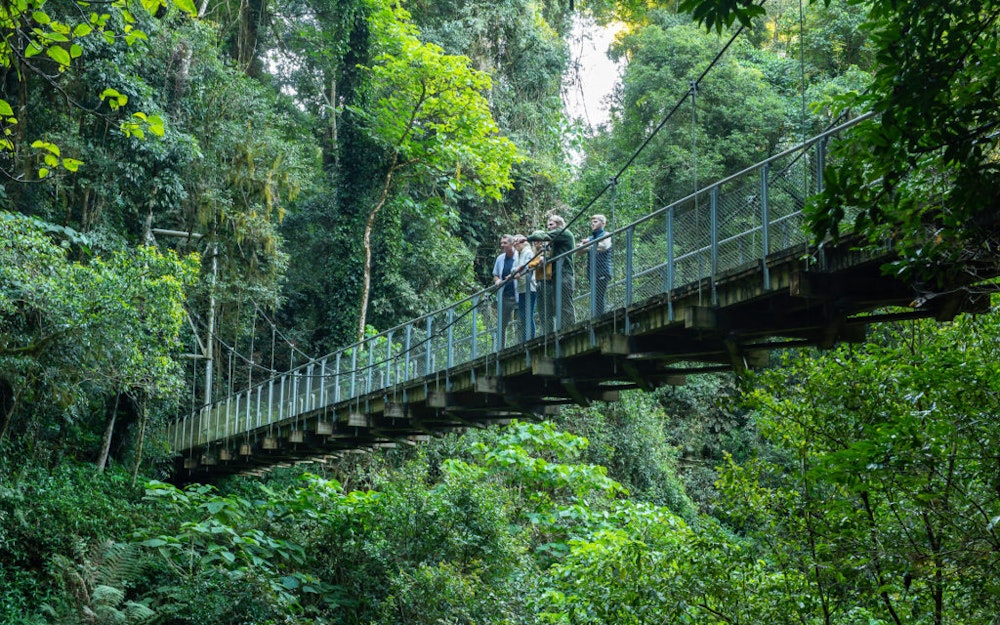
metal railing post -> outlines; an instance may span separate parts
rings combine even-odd
[[[250,421],[251,417],[250,404],[250,389],[247,389],[246,394],[247,394],[246,403],[245,414],[246,430],[249,432],[251,428]]]
[[[477,295],[472,298],[471,302],[472,308],[470,312],[471,326],[471,337],[472,342],[471,347],[471,359],[474,360],[478,357],[478,308],[480,299],[478,295]]]
[[[824,137],[815,144],[816,148],[816,165],[817,169],[816,174],[816,187],[817,193],[822,193],[825,187],[824,179],[825,162],[829,137]]]
[[[674,315],[672,293],[674,287],[675,273],[675,235],[674,231],[675,225],[675,209],[672,207],[668,209],[666,216],[666,262],[667,266],[666,271],[666,288],[668,311],[668,321],[674,322]]]
[[[392,382],[392,374],[391,370],[392,360],[392,342],[394,331],[390,330],[387,335],[387,336],[385,379],[383,381],[383,388],[391,386]]]
[[[634,225],[626,231],[626,257],[625,280],[625,303],[626,309],[632,305],[634,294],[633,290],[634,258]]]
[[[552,326],[556,332],[562,331],[562,307],[564,303],[562,300],[562,287],[563,275],[562,271],[564,267],[563,263],[565,259],[561,258],[556,260],[554,269],[555,287],[555,318]]]
[[[431,372],[432,360],[432,354],[433,342],[432,331],[433,327],[432,322],[432,317],[428,315],[426,323],[426,341],[425,364],[425,369],[424,374],[426,375]]]
[[[497,320],[496,331],[494,337],[494,352],[498,352],[502,350],[503,346],[503,304],[502,289],[496,292],[497,310]]]
[[[349,398],[347,399],[353,399],[356,395],[357,365],[357,353],[361,344],[359,343],[352,347],[351,372],[351,378]]]
[[[596,244],[592,240],[588,252],[588,263],[590,292],[589,303],[590,319],[597,317],[596,295],[597,279],[597,251]]]
[[[312,400],[313,372],[315,368],[315,364],[311,361],[306,370],[306,381],[305,396],[303,404],[303,411],[308,412],[313,408]]]
[[[453,306],[448,309],[447,349],[446,362],[447,368],[451,368],[454,364],[454,308]]]
[[[280,380],[279,395],[279,403],[278,420],[280,421],[284,419],[284,409],[286,400],[285,396],[286,378],[288,374],[282,375]]]
[[[404,361],[404,381],[408,381],[411,379],[410,364],[410,358],[412,342],[412,322],[406,325],[406,327]]]
[[[274,380],[272,377],[269,381],[268,390],[268,414],[267,423],[269,424],[273,421],[274,395]]]
[[[256,405],[256,423],[255,427],[260,427],[261,423],[261,403],[262,391],[263,389],[261,384],[256,387],[256,394],[257,398]]]
[[[366,394],[372,392],[373,388],[374,358],[374,338],[367,340],[369,354],[366,379]]]
[[[292,377],[290,392],[290,399],[289,406],[290,410],[288,417],[295,416],[299,411],[299,392],[298,394],[300,373],[297,370],[290,373]]]
[[[340,386],[341,380],[340,378],[341,374],[341,360],[343,353],[342,351],[337,351],[335,359],[334,388],[334,404],[339,403],[341,399],[341,390]]]
[[[225,421],[226,429],[229,428],[231,419],[230,416],[230,408],[232,405],[232,396],[226,398],[225,409]],[[238,431],[239,427],[238,417],[239,399],[238,394],[235,399],[236,403],[236,410],[232,413],[236,416],[232,420],[232,431],[234,432]]]
[[[770,225],[769,220],[769,174],[770,168],[769,164],[765,164],[761,169],[761,186],[760,190],[761,206],[762,247],[761,264],[764,290],[771,290],[770,281],[769,268],[767,262],[767,258],[769,254],[769,229]]]
[[[719,187],[716,185],[711,188],[710,193],[710,228],[711,244],[710,248],[711,252],[711,276],[710,280],[711,288],[711,302],[713,306],[718,304],[718,298],[716,282],[718,271],[718,258],[719,254],[718,245],[719,240],[718,231],[718,201]]]
[[[319,403],[321,407],[326,405],[326,389],[327,385],[326,368],[328,359],[325,357],[321,360],[320,373],[320,392]]]

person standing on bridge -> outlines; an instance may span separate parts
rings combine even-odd
[[[591,311],[591,316],[596,317],[604,313],[606,306],[606,292],[612,276],[612,244],[610,236],[605,230],[607,219],[604,214],[595,214],[590,219],[591,235],[580,242],[579,247],[579,252],[587,251],[587,274],[589,283],[593,293],[593,307]]]
[[[531,260],[535,253],[525,236],[517,233],[514,237],[514,245],[516,252],[515,273],[518,283],[518,312],[521,329],[521,341],[526,341],[534,337],[535,331],[534,317],[537,285],[535,279],[534,271],[526,270],[527,263]]]
[[[497,349],[503,349],[505,342],[506,326],[516,317],[518,304],[516,284],[516,278],[512,275],[517,266],[514,245],[514,236],[505,233],[500,240],[501,253],[496,259],[493,271],[494,285],[499,287],[497,295],[498,308]]]
[[[564,329],[576,321],[573,299],[574,285],[574,271],[572,258],[568,256],[558,257],[569,253],[576,248],[574,235],[566,228],[565,220],[560,216],[554,214],[547,217],[547,233],[549,240],[545,263],[555,263],[542,295],[541,324],[544,332],[548,333],[555,329]]]

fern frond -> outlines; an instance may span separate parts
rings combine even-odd
[[[92,603],[106,606],[115,607],[119,606],[125,598],[125,592],[121,589],[105,585],[97,585],[94,589],[91,595]]]
[[[95,583],[113,586],[127,586],[141,575],[142,565],[142,553],[136,544],[114,542],[109,540],[99,545],[95,545],[91,560],[95,565]]]

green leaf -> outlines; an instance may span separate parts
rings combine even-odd
[[[179,9],[192,16],[197,16],[198,11],[194,4],[193,0],[174,0],[174,3]]]
[[[4,99],[0,99],[0,116],[13,116],[14,112],[10,104]]]
[[[53,31],[48,33],[40,34],[40,36],[49,42],[55,42],[64,43],[69,41],[69,37],[63,33]]]
[[[40,140],[35,140],[37,141],[32,142],[31,147],[33,148],[46,150],[52,154],[56,156],[60,156],[60,150],[58,146],[52,143]]]
[[[164,4],[159,0],[142,0],[141,4],[147,12],[151,15],[155,15],[159,9]]]
[[[73,30],[73,37],[83,37],[89,34],[93,31],[93,27],[86,23],[81,23],[76,26]]]
[[[39,168],[38,173],[39,179],[43,179],[45,178],[49,175],[50,171],[48,168]]]
[[[144,32],[139,30],[133,30],[126,34],[125,38],[126,42],[129,46],[133,45],[136,41],[141,40],[148,40],[148,38]]]
[[[300,582],[298,578],[294,576],[285,576],[280,579],[282,584],[286,589],[293,590],[299,588]]]
[[[37,55],[42,52],[45,48],[40,44],[36,41],[32,40],[26,48],[24,53],[26,58],[31,58]]]
[[[46,55],[64,67],[69,67],[71,60],[70,54],[64,48],[57,46],[53,46],[46,49]]]
[[[158,115],[153,115],[148,118],[148,130],[155,135],[161,137],[165,135],[164,120]]]
[[[112,88],[106,88],[100,95],[101,100],[107,100],[110,107],[115,110],[124,105],[128,102],[128,96],[124,95]]]
[[[63,167],[67,170],[72,172],[76,172],[83,163],[81,160],[70,158],[65,158],[62,162]]]
[[[50,23],[51,19],[48,14],[42,11],[34,11],[32,14],[32,19],[39,24],[46,24]]]

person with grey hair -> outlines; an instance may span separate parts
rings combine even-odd
[[[514,246],[516,254],[516,267],[515,274],[518,284],[518,312],[522,342],[533,338],[535,333],[534,315],[537,292],[537,285],[535,278],[534,271],[527,270],[527,265],[536,254],[524,234],[515,234],[514,239]]]
[[[606,293],[612,277],[612,244],[610,236],[605,230],[607,219],[604,214],[595,214],[590,219],[591,235],[580,241],[580,252],[587,251],[587,269],[588,281],[594,294],[591,314],[594,318],[604,313],[606,306]]]
[[[518,300],[518,295],[516,287],[516,278],[513,274],[517,266],[516,262],[517,258],[514,247],[514,237],[509,234],[503,234],[500,240],[501,254],[496,258],[493,270],[494,285],[499,287],[497,293],[498,315],[497,321],[498,325],[497,335],[498,343],[497,349],[503,349],[505,341],[506,326],[517,316]]]
[[[562,330],[576,322],[576,317],[573,303],[574,281],[573,259],[568,255],[554,261],[547,260],[568,253],[576,247],[574,235],[567,229],[565,220],[560,215],[552,214],[547,219],[548,249],[546,253],[546,263],[555,262],[551,279],[546,280],[545,288],[539,288],[542,305],[539,314],[540,324],[544,333],[549,333],[556,329]],[[556,288],[559,284],[558,297]]]

